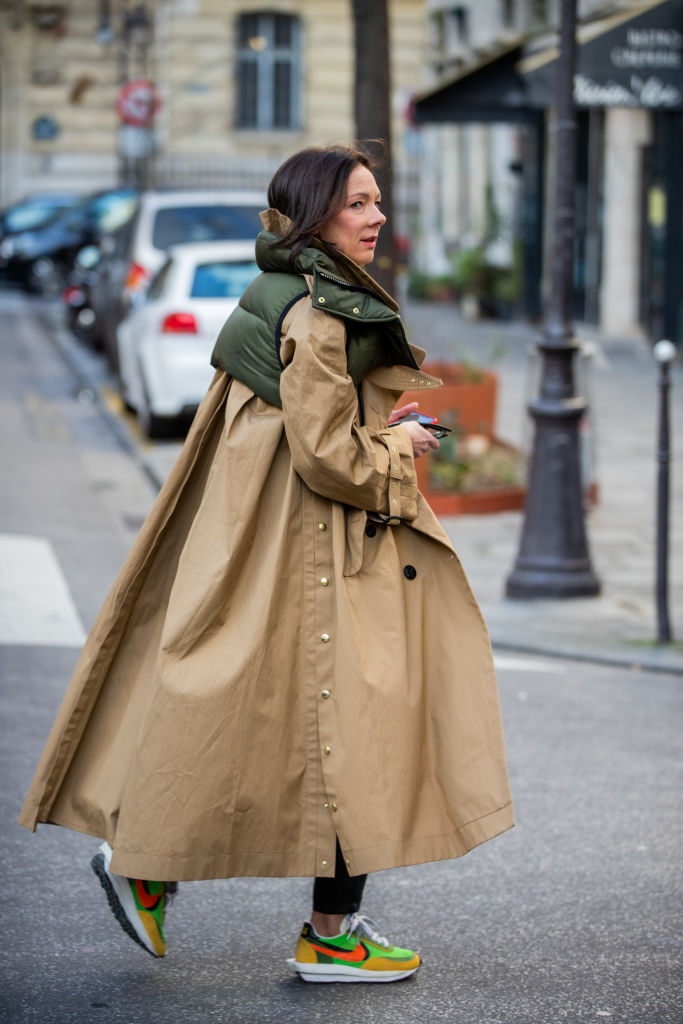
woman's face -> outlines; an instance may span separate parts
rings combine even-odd
[[[333,245],[344,254],[359,264],[370,264],[374,258],[377,239],[381,227],[387,220],[378,207],[381,198],[374,176],[367,168],[359,164],[352,171],[347,182],[347,196],[344,208],[324,224],[320,231],[321,239]]]

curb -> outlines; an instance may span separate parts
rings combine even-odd
[[[658,648],[655,654],[663,656],[655,658],[641,657],[629,656],[629,652],[611,651],[603,653],[562,647],[558,645],[545,645],[518,644],[502,639],[498,639],[492,634],[491,639],[492,648],[497,651],[509,651],[515,653],[606,666],[604,667],[622,668],[634,672],[649,672],[679,676],[683,677],[683,662],[673,663],[664,660],[670,655],[666,648]]]

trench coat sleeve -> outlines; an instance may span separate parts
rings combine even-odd
[[[309,298],[303,298],[293,309],[283,329],[281,355],[284,365],[280,386],[285,430],[294,468],[309,488],[323,497],[364,510],[411,520],[416,517],[418,489],[410,435],[401,426],[376,430],[360,424],[359,397],[353,382],[347,373],[344,323],[342,319],[312,307]]]

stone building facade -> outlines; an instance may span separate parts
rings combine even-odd
[[[282,159],[301,146],[353,140],[353,24],[350,0],[161,0],[64,0],[50,3],[31,0],[0,0],[0,206],[37,189],[77,188],[86,191],[118,184],[134,164],[146,184],[210,184],[263,186]],[[424,0],[389,0],[392,89],[395,98],[394,141],[396,164],[400,164],[406,97],[420,88],[426,41]],[[127,79],[153,81],[159,105],[151,128],[122,124],[114,102]]]

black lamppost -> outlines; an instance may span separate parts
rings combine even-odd
[[[560,55],[558,62],[556,114],[556,175],[551,286],[539,348],[542,358],[540,394],[528,404],[535,428],[523,527],[519,553],[506,583],[507,596],[514,598],[591,596],[599,593],[600,585],[591,565],[585,531],[579,433],[579,423],[587,405],[575,392],[574,358],[579,346],[572,336],[571,309],[573,274],[574,202],[576,152],[576,124],[573,95],[575,48],[576,0],[561,0]]]

